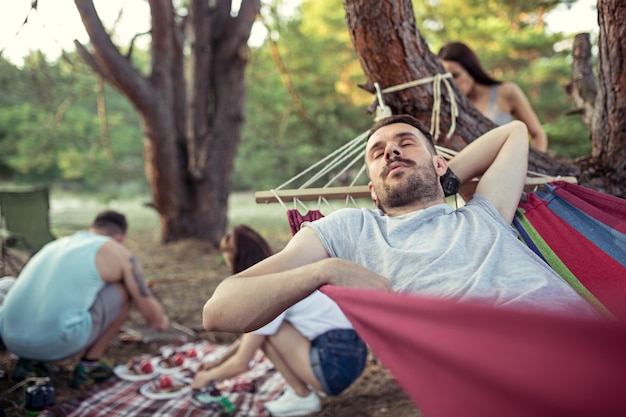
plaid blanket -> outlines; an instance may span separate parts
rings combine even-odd
[[[137,417],[160,416],[175,417],[218,416],[218,413],[195,407],[191,402],[191,392],[176,398],[165,400],[155,400],[147,398],[140,393],[140,389],[147,381],[131,382],[122,380],[114,376],[109,381],[95,386],[83,396],[58,405],[39,414],[42,417],[107,417],[114,416]],[[270,414],[262,407],[264,403],[277,397],[285,386],[284,378],[274,368],[271,362],[259,351],[251,363],[250,369],[225,383],[221,392],[235,407],[234,417],[250,416],[255,417],[266,417]],[[193,346],[200,352],[217,354],[226,347],[203,342]],[[237,387],[249,385],[255,384],[256,392],[238,391]]]

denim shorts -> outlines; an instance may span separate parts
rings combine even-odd
[[[311,344],[310,357],[313,370],[325,393],[329,395],[338,395],[353,383],[360,375],[364,369],[367,357],[367,347],[354,330],[350,329],[335,329],[327,332],[314,339]]]

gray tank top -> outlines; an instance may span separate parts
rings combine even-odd
[[[497,104],[497,92],[499,85],[497,84],[492,86],[491,85],[490,95],[488,105],[484,113],[485,116],[498,125],[502,125],[510,122],[514,119],[511,114],[500,109]]]

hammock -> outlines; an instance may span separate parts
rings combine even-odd
[[[355,329],[426,417],[555,417],[626,416],[626,397],[623,392],[626,381],[626,326],[621,322],[597,322],[531,313],[408,295],[342,287],[323,286],[321,290],[335,300],[352,323]]]
[[[348,288],[325,286],[320,289],[335,300],[353,324],[356,330],[395,377],[426,417],[479,417],[626,416],[626,398],[623,394],[626,378],[626,324],[626,202],[576,185],[576,178],[552,178],[530,172],[524,189],[530,193],[526,202],[520,204],[514,222],[521,239],[597,309],[620,320],[602,323],[502,309],[480,305],[394,293],[384,293]],[[348,186],[330,186],[363,158],[362,152],[367,136],[366,132],[275,189],[255,193],[257,203],[279,202],[286,209],[291,230],[295,234],[303,221],[315,221],[323,216],[319,207],[301,215],[296,206],[304,201],[345,199],[346,205],[358,198],[371,198],[366,180],[358,183],[364,171],[364,165]],[[444,74],[382,90],[375,82],[378,102],[377,117],[389,116],[391,111],[384,103],[382,94],[433,81],[434,100],[436,104],[441,81],[449,88]],[[435,105],[431,122],[431,133],[437,140],[439,136],[438,116],[440,109]],[[461,195],[472,194],[478,181],[472,180],[458,190]],[[314,176],[296,188],[286,188],[319,167]],[[438,153],[450,160],[456,152],[436,145]],[[457,113],[453,98],[451,105],[452,133]],[[294,208],[290,210],[282,200],[293,200]],[[319,189],[312,186],[329,178]],[[338,173],[332,171],[342,166]]]
[[[574,417],[626,415],[626,397],[622,393],[626,380],[626,325],[626,201],[564,181],[552,181],[541,190],[530,192],[526,201],[520,204],[514,223],[522,240],[541,257],[575,289],[600,311],[619,320],[600,323],[587,320],[559,317],[394,293],[384,293],[348,288],[324,286],[321,290],[337,302],[358,332],[426,416],[478,416],[537,417],[563,415]],[[312,210],[303,216],[295,209],[288,209],[288,216],[292,232],[297,232],[303,220],[313,221],[323,216],[319,210]]]
[[[530,193],[527,202],[520,203],[514,224],[525,242],[586,299],[602,311],[608,312],[622,320],[626,319],[626,226],[626,200],[604,194],[573,184],[556,181],[549,184],[544,192]]]

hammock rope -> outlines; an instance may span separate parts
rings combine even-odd
[[[329,174],[338,167],[343,166],[321,189],[328,188],[344,175],[357,163],[363,158],[363,146],[369,132],[366,131],[311,166],[270,191],[276,200],[287,210],[287,207],[277,192],[326,163],[298,188],[298,190],[307,189],[313,184]],[[453,90],[448,80],[451,76],[450,72],[427,77],[382,89],[378,83],[374,83],[378,103],[374,120],[377,121],[392,115],[391,108],[385,104],[383,94],[390,93],[433,82],[433,94],[434,100],[431,121],[430,133],[435,138],[439,138],[440,134],[441,100],[441,84],[443,83],[449,94],[451,103],[451,127],[446,137],[449,138],[454,133],[456,126],[456,118],[458,114],[458,109]],[[437,146],[437,151],[449,160],[456,153],[443,147]],[[365,171],[365,165],[363,164],[349,186],[354,187],[357,182],[363,175]],[[357,206],[353,196],[346,194],[346,206],[352,203]],[[305,206],[299,199],[294,197],[294,207],[299,203]]]
[[[355,185],[365,176],[365,165],[363,161],[364,149],[369,130],[362,133],[304,170],[297,174],[269,192],[257,192],[255,197],[258,203],[268,203],[277,201],[287,210],[280,193],[294,199],[294,208],[300,205],[306,210],[308,209],[301,199],[318,200],[318,208],[322,201],[326,202],[325,195],[331,199],[345,198],[346,207],[351,204],[357,207],[356,198],[369,198],[369,191],[366,186]],[[456,129],[456,119],[459,113],[457,102],[450,81],[451,73],[430,76],[382,89],[378,83],[374,83],[378,103],[376,111],[375,121],[392,115],[390,107],[385,104],[384,95],[390,93],[426,84],[433,83],[433,105],[430,132],[432,136],[438,140],[441,135],[440,125],[442,100],[441,96],[443,84],[449,94],[450,102],[451,126],[445,138],[450,138]],[[551,181],[562,179],[573,183],[577,182],[574,177],[554,177],[528,170],[527,189],[537,190],[539,186]],[[360,160],[362,165],[347,187],[334,185],[350,171]],[[435,145],[438,154],[449,160],[456,156],[459,152],[439,145]],[[325,178],[330,178],[322,187],[313,189],[312,185]],[[476,180],[463,187],[465,192],[473,192]],[[296,181],[303,179],[302,185],[293,187]],[[286,186],[293,186],[292,190],[286,190]],[[309,193],[303,192],[310,189]]]
[[[447,91],[450,98],[450,103],[451,125],[446,137],[447,140],[452,136],[456,128],[456,119],[459,114],[458,107],[453,89],[448,79],[452,78],[452,74],[448,73],[437,74],[386,88],[381,90],[377,82],[374,85],[377,92],[378,104],[375,121],[377,121],[385,117],[391,116],[391,109],[385,105],[382,95],[386,93],[390,93],[430,83],[433,83],[433,103],[430,132],[434,139],[438,141],[441,134],[440,129],[441,105],[441,84],[443,83]]]

